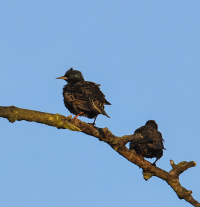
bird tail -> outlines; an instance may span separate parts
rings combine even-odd
[[[110,118],[107,114],[103,108],[102,111],[103,113],[102,114],[108,117],[109,118]]]
[[[109,103],[105,98],[105,105],[111,105],[111,103]]]
[[[107,114],[104,109],[104,105],[99,103],[100,102],[96,103],[90,99],[90,100],[92,104],[93,110],[95,110],[98,114],[102,114],[108,117],[109,118],[110,118]]]

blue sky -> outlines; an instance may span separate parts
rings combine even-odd
[[[119,136],[132,133],[150,119],[156,120],[163,135],[166,150],[162,159],[157,162],[157,166],[168,171],[172,168],[168,160],[173,159],[175,163],[182,161],[197,161],[197,166],[188,170],[180,176],[181,184],[189,190],[193,191],[194,198],[199,200],[200,184],[199,128],[200,60],[200,2],[196,0],[192,1],[181,0],[175,1],[131,1],[127,0],[121,1],[110,0],[106,1],[43,1],[8,1],[2,0],[0,4],[0,83],[1,87],[0,96],[0,106],[7,106],[14,105],[18,107],[52,113],[58,113],[66,116],[70,115],[69,111],[64,107],[62,95],[62,88],[65,82],[54,78],[62,75],[71,67],[81,71],[85,79],[101,84],[101,89],[105,94],[107,99],[112,105],[106,107],[106,111],[111,118],[99,115],[96,122],[97,127],[108,127],[115,135]],[[44,207],[71,206],[76,207],[131,206],[190,206],[190,204],[178,199],[172,189],[163,181],[157,178],[153,178],[146,182],[142,177],[141,169],[126,160],[104,143],[84,134],[67,130],[59,130],[55,128],[35,123],[30,123],[23,121],[12,124],[1,118],[0,149],[0,206],[9,207]],[[82,121],[91,122],[94,121],[80,117]]]

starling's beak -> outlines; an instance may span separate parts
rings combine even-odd
[[[55,79],[62,79],[67,80],[68,78],[64,76],[62,76]]]

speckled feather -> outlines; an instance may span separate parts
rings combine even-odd
[[[104,109],[104,104],[111,105],[105,98],[105,96],[101,91],[98,85],[93,82],[86,81],[82,81],[74,84],[70,84],[70,83],[64,86],[63,91],[64,101],[65,105],[69,110],[72,113],[76,115],[80,113],[81,112],[85,112],[80,116],[84,116],[90,118],[94,118],[99,114],[101,114],[108,116]]]
[[[104,105],[111,105],[105,98],[105,96],[101,91],[99,87],[100,85],[93,82],[87,81],[85,81],[83,77],[81,72],[73,69],[72,67],[71,69],[66,72],[64,76],[59,78],[67,77],[66,81],[68,81],[68,84],[63,87],[63,91],[64,103],[67,109],[72,113],[76,115],[80,114],[80,116],[84,116],[90,118],[96,118],[98,114],[102,114],[108,117],[109,117],[105,111],[104,109]]]
[[[138,139],[137,143],[133,141],[131,142],[130,143],[130,148],[131,150],[135,150],[137,154],[143,154],[141,155],[147,158],[151,158],[155,157],[157,158],[155,162],[154,163],[163,156],[163,149],[165,149],[163,144],[164,138],[163,140],[162,135],[157,129],[159,128],[154,120],[149,120],[145,125],[135,130],[134,134],[139,133],[141,134],[143,138],[149,138],[149,141],[146,142],[141,144],[139,140]],[[142,137],[141,140],[142,141],[143,141]]]

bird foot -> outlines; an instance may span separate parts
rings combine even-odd
[[[154,162],[154,163],[151,164],[156,167],[156,162],[157,162],[159,158],[157,158]]]
[[[95,122],[91,123],[90,124],[94,126],[95,126]]]
[[[73,118],[72,119],[72,120],[76,120],[80,121],[80,120],[76,118],[82,114],[84,113],[82,112],[78,114]]]
[[[145,160],[143,154],[145,153],[143,152],[140,154],[138,154],[142,157],[143,161]]]
[[[78,119],[76,116],[70,120],[73,122],[74,121],[79,121],[80,122],[82,120]]]

